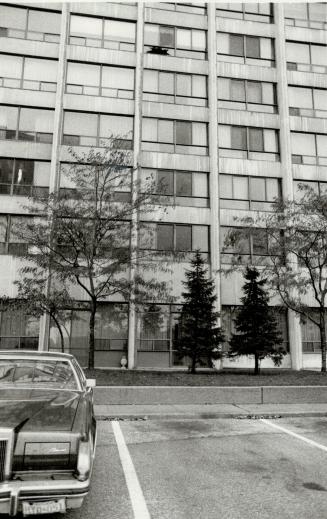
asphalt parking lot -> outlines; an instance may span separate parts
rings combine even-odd
[[[81,510],[68,512],[67,516],[71,519],[218,519],[288,518],[305,519],[321,519],[327,516],[327,417],[297,417],[272,420],[231,419],[155,420],[122,421],[116,422],[100,421],[96,461],[92,489]]]

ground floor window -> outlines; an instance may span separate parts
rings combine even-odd
[[[320,332],[319,327],[308,318],[301,318],[302,347],[303,353],[321,353]],[[312,308],[311,314],[314,319],[318,321],[319,317],[318,310]],[[327,325],[326,330],[327,332]]]
[[[39,319],[26,314],[23,310],[9,310],[0,312],[0,349],[38,349],[39,329]]]
[[[127,352],[128,330],[128,304],[121,304],[109,303],[100,305],[96,315],[95,332],[95,358],[97,366],[120,366],[120,358]],[[81,364],[86,366],[88,359],[89,331],[89,311],[67,310],[62,321],[61,327],[64,337],[65,351],[71,353],[76,356]],[[50,337],[49,350],[61,351],[61,340],[58,328],[52,320],[50,328]]]
[[[221,317],[221,325],[223,329],[225,337],[225,341],[223,344],[223,351],[227,352],[229,349],[229,341],[233,333],[236,333],[235,324],[235,320],[240,306],[222,306]],[[288,327],[287,324],[287,310],[283,308],[279,307],[271,307],[274,313],[275,318],[277,322],[279,331],[281,332],[283,339],[282,347],[289,351]]]

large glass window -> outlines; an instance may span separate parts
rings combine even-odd
[[[252,36],[219,32],[217,35],[217,53],[219,56],[219,61],[223,61],[239,63],[243,63],[262,66],[275,67],[274,39],[256,36]]]
[[[261,128],[253,128],[238,126],[218,125],[218,133],[220,156],[224,157],[245,158],[257,160],[279,161],[279,150],[278,131],[273,129]]]
[[[310,164],[327,165],[327,134],[319,134],[296,132],[291,132],[291,140],[292,162],[296,164]]]
[[[27,314],[22,310],[7,310],[0,313],[0,349],[17,349],[38,350],[39,325],[39,318],[36,318]]]
[[[197,29],[173,27],[158,25],[146,24],[144,30],[144,45],[145,51],[149,53],[165,55],[169,56],[186,57],[198,59],[206,59],[206,52],[207,48],[206,39],[206,31]]]
[[[154,200],[161,204],[168,204],[184,206],[199,207],[209,207],[209,197],[208,174],[200,172],[167,170],[157,169],[149,169],[143,168],[141,172],[141,182],[146,191],[150,185],[153,190]]]
[[[173,224],[169,223],[142,223],[140,229],[140,238],[139,236],[140,247],[144,249],[151,249],[161,251],[176,251],[191,252],[199,249],[203,252],[209,252],[209,227],[200,225]]]
[[[16,159],[0,158],[0,194],[28,196],[33,194],[42,195],[46,195],[48,192],[50,173],[50,162],[46,162],[22,159]]]
[[[51,143],[52,141],[54,114],[53,110],[38,109],[21,107],[7,106],[0,106],[0,139],[15,140],[17,139],[27,141]]]
[[[0,5],[0,36],[19,38],[50,42],[59,43],[60,39],[60,32],[61,14],[53,11],[48,11],[39,9],[14,7],[6,5]]]
[[[272,203],[281,196],[281,182],[279,178],[257,177],[253,177],[237,175],[233,175],[219,174],[219,181],[220,207],[228,209],[260,210],[267,211],[272,210]]]
[[[221,261],[224,264],[232,263],[233,260],[237,258],[238,261],[246,264],[250,262],[264,264],[269,260],[270,248],[275,242],[274,238],[268,238],[268,235],[265,229],[257,228],[246,231],[235,244],[226,246],[225,241],[230,231],[237,231],[237,227],[228,227],[222,226],[220,229],[220,239]],[[277,240],[282,240],[282,235],[280,234]]]
[[[128,51],[135,51],[136,23],[132,22],[77,15],[72,14],[70,18],[70,33],[69,42],[70,44],[94,47],[102,47],[115,50]]]
[[[269,3],[219,3],[217,9],[217,15],[220,17],[224,17],[228,18],[248,20],[266,23],[273,23],[273,10],[272,8],[273,4]]]
[[[203,123],[180,121],[176,121],[161,119],[147,118],[143,118],[142,125],[142,149],[146,151],[161,151],[163,152],[202,155],[206,155],[208,151],[207,134],[207,124]]]
[[[206,76],[199,75],[183,74],[144,69],[143,86],[143,99],[149,101],[188,105],[207,106],[207,80]]]
[[[306,87],[290,86],[288,87],[289,99],[289,106],[290,115],[313,117],[320,117],[327,118],[327,89],[319,89]]]
[[[287,68],[290,70],[294,70],[304,72],[326,73],[327,67],[327,46],[310,43],[306,43],[290,41],[286,41],[286,52]]]
[[[52,91],[56,91],[57,75],[57,61],[44,59],[34,58],[12,55],[0,54],[0,86],[11,88],[20,88],[32,90]]]
[[[118,98],[133,99],[134,95],[134,69],[118,67],[113,67],[73,62],[68,62],[67,66],[66,93],[102,96]]]
[[[19,231],[28,221],[32,217],[13,215],[6,215],[2,214],[0,217],[0,254],[6,254],[21,255],[27,253],[28,248],[28,244],[24,240],[21,235]]]
[[[323,29],[327,27],[327,4],[324,2],[301,3],[303,2],[290,2],[284,4],[284,13],[286,25],[289,25],[299,27],[309,27],[313,29]]]
[[[121,137],[120,144],[122,148],[131,149],[133,136],[133,118],[127,116],[100,114],[80,112],[70,112],[66,111],[64,115],[63,140],[63,144],[81,146],[106,146],[106,141],[110,136]]]

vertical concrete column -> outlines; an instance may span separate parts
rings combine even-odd
[[[57,85],[55,107],[54,119],[53,140],[51,158],[49,190],[50,194],[59,188],[59,173],[60,151],[63,117],[63,112],[62,108],[65,83],[65,68],[67,41],[67,36],[69,17],[69,3],[62,3],[61,30],[59,48],[58,70],[57,77]],[[40,350],[48,350],[49,342],[50,318],[48,314],[43,314],[40,320],[39,347]],[[50,279],[49,281],[46,290],[50,290]]]
[[[134,130],[133,147],[134,151],[133,158],[133,185],[138,185],[139,177],[141,146],[142,103],[142,89],[143,67],[143,39],[144,17],[144,3],[140,0],[137,5],[138,9],[137,21],[136,44],[136,57],[135,88]],[[136,321],[135,298],[133,287],[133,283],[135,279],[136,271],[136,251],[138,243],[138,211],[133,212],[131,226],[131,261],[130,278],[132,287],[129,304],[128,353],[128,369],[132,369],[137,365],[136,336]],[[137,195],[136,189],[133,189],[132,196],[134,202]]]
[[[209,178],[210,200],[210,245],[211,267],[211,273],[215,281],[215,290],[217,297],[216,307],[219,312],[221,307],[220,288],[220,276],[219,272],[220,266],[219,241],[219,194],[218,177],[219,173],[218,168],[218,114],[217,91],[217,61],[216,38],[216,3],[207,3],[208,17],[208,93],[209,115],[209,155],[210,173]]]
[[[278,104],[280,123],[280,153],[282,173],[283,189],[283,198],[291,200],[294,198],[291,153],[291,141],[289,117],[288,86],[287,76],[286,55],[285,29],[284,18],[284,5],[281,3],[274,3],[274,15],[276,31],[275,47],[276,57],[277,87]],[[302,368],[302,345],[300,321],[298,316],[293,310],[288,310],[288,327],[290,348],[291,360],[291,365],[293,369],[298,370]],[[288,258],[295,270],[297,267],[296,261],[292,258]]]

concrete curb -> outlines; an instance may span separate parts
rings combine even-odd
[[[221,419],[251,419],[251,420],[263,418],[268,419],[273,419],[301,417],[327,417],[327,412],[306,412],[302,413],[290,412],[282,412],[275,415],[267,414],[253,414],[255,415],[248,414],[210,413],[203,413],[202,415],[194,413],[184,413],[162,414],[120,414],[109,416],[111,415],[96,415],[96,419],[99,421],[112,421],[116,420],[119,421],[137,421],[160,420],[176,420]]]
[[[178,404],[186,405],[197,404],[291,404],[318,403],[327,403],[327,386],[99,386],[95,388],[94,395],[95,404],[102,405],[139,405]]]

